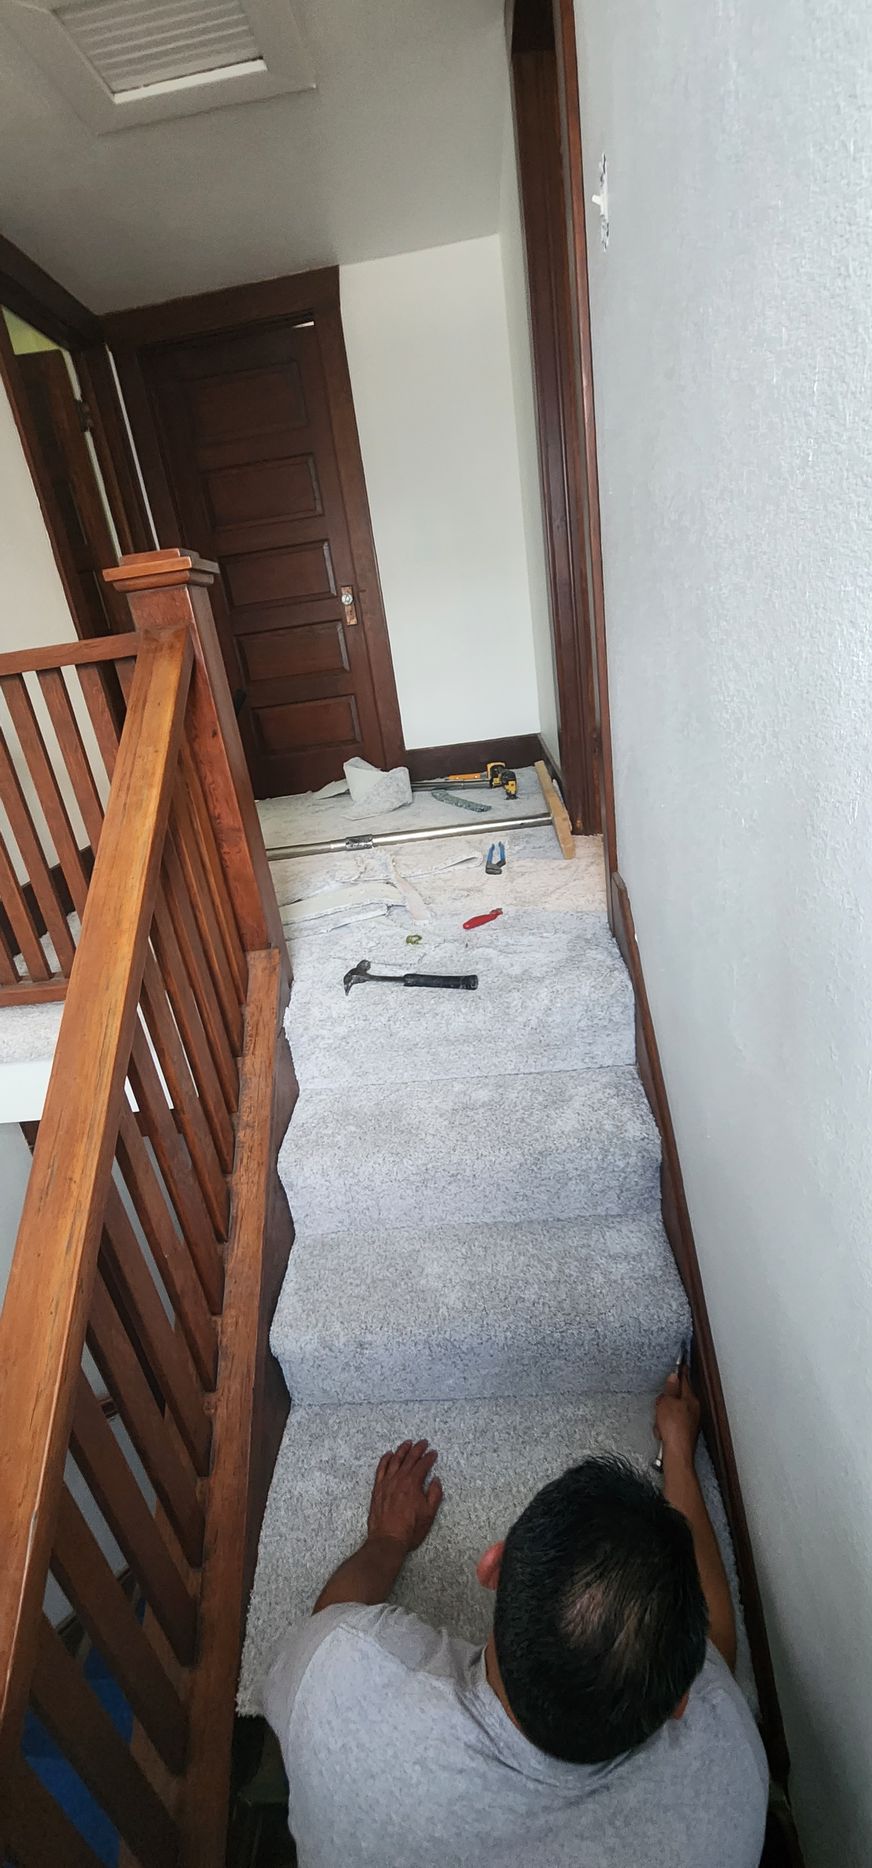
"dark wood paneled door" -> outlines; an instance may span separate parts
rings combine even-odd
[[[334,360],[313,317],[262,323],[139,350],[139,363],[184,544],[219,562],[222,578],[214,593],[217,622],[257,795],[273,796],[317,787],[341,774],[343,761],[357,754],[383,766],[401,756],[399,714],[372,550],[366,510],[359,455],[356,463],[364,510],[349,492],[348,463],[341,458],[354,412],[340,407],[343,385],[330,380]]]

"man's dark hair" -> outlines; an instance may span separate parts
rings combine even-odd
[[[668,1719],[704,1665],[708,1615],[687,1520],[666,1502],[654,1483],[623,1460],[600,1457],[587,1459],[541,1490],[514,1524],[506,1540],[496,1596],[494,1633],[497,1661],[513,1714],[527,1738],[546,1753],[577,1764],[609,1761],[648,1739]]]

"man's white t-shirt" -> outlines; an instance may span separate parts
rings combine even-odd
[[[670,1720],[646,1744],[606,1765],[580,1766],[554,1759],[535,1748],[512,1722],[486,1680],[483,1650],[433,1628],[396,1606],[338,1605],[291,1629],[274,1657],[263,1691],[264,1711],[280,1742],[289,1781],[289,1819],[301,1868],[758,1868],[765,1828],[768,1776],[763,1748],[747,1703],[723,1660],[711,1645],[682,1720]]]

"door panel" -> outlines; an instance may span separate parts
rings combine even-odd
[[[147,349],[140,358],[175,505],[187,544],[220,564],[221,577],[212,594],[231,689],[246,692],[240,723],[258,796],[315,788],[340,775],[343,761],[357,754],[384,765],[385,750],[365,621],[350,622],[341,591],[350,589],[358,618],[357,577],[334,437],[330,398],[314,320],[289,321]]]

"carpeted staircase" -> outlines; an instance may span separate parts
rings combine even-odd
[[[450,882],[434,863],[434,888],[416,871],[414,888],[433,913],[423,924],[402,913],[336,931],[295,934],[288,1031],[302,1093],[278,1163],[296,1223],[296,1243],[271,1338],[293,1401],[264,1522],[240,1685],[240,1710],[253,1711],[268,1651],[290,1621],[307,1612],[330,1571],[362,1536],[373,1473],[381,1452],[405,1437],[427,1436],[439,1449],[445,1499],[433,1533],[399,1579],[398,1600],[476,1641],[486,1637],[492,1600],[475,1582],[479,1550],[502,1535],[537,1487],[591,1450],[614,1450],[651,1463],[653,1400],[690,1326],[687,1304],[659,1218],[659,1140],[634,1066],[633,1009],[629,980],[608,932],[600,871],[585,850],[579,899],[573,912],[508,907],[500,921],[464,934],[461,920],[510,896],[508,886],[481,874],[480,902],[464,868],[462,902],[450,909]],[[361,985],[344,995],[342,975],[365,954],[379,970],[478,971],[475,994]],[[700,1473],[733,1575],[724,1514],[707,1456],[701,1448]],[[543,893],[561,861],[548,830],[532,848],[542,867]],[[741,1636],[739,1676],[753,1698],[747,1646]],[[405,937],[417,926],[424,939],[411,947]]]

